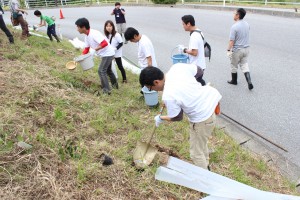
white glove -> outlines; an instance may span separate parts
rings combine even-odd
[[[181,54],[183,54],[184,49],[184,45],[178,45],[178,52]]]
[[[163,123],[164,119],[163,121],[160,117],[162,115],[159,114],[155,116],[155,119],[154,117],[156,127],[159,127],[160,124]]]
[[[233,52],[231,51],[227,51],[227,56],[230,60],[232,57]]]
[[[114,51],[117,51],[117,48],[115,47],[113,47]]]

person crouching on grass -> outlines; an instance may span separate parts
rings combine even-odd
[[[202,76],[202,70],[194,64],[177,63],[172,66],[169,71],[165,74],[159,69],[155,67],[147,67],[142,70],[139,78],[141,86],[145,86],[150,90],[163,91],[162,100],[167,110],[167,115],[158,115],[154,118],[156,127],[165,121],[169,121],[171,122],[183,120],[183,112],[187,115],[189,121],[190,133],[190,155],[195,165],[205,169],[209,169],[209,157],[208,140],[211,136],[215,126],[215,122],[216,118],[215,113],[218,114],[216,110],[222,97],[220,93],[214,88],[210,86],[202,86],[195,78]]]
[[[57,41],[57,42],[61,42],[60,41],[56,33],[55,27],[55,23],[53,19],[50,17],[43,15],[42,14],[39,10],[36,10],[34,13],[35,16],[39,17],[41,21],[40,20],[40,24],[36,25],[39,27],[46,26],[46,22],[48,25],[47,30],[47,34],[51,42],[52,41],[53,41],[52,35],[54,36]]]
[[[95,54],[101,58],[101,62],[98,69],[98,74],[100,78],[102,89],[104,94],[108,94],[109,95],[111,94],[111,90],[108,81],[107,75],[109,76],[111,83],[114,88],[118,89],[118,83],[114,74],[112,71],[111,66],[112,61],[114,58],[115,53],[114,48],[110,45],[108,41],[102,33],[96,30],[90,28],[90,26],[89,21],[85,18],[80,18],[74,23],[77,27],[78,32],[81,34],[85,34],[85,48],[82,54],[86,54],[89,53],[90,48],[94,49],[96,51]]]

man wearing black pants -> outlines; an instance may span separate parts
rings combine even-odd
[[[5,33],[8,38],[10,43],[12,44],[14,43],[14,39],[13,36],[9,30],[6,26],[5,22],[4,22],[2,14],[4,14],[4,12],[0,4],[0,26],[1,30]]]

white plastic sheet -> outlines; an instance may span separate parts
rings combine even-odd
[[[201,168],[186,162],[170,156],[168,163],[166,167],[159,167],[154,177],[158,180],[164,181],[176,184],[212,195],[210,197],[206,197],[206,200],[300,200],[300,197],[269,192],[262,191],[257,189],[228,178]]]

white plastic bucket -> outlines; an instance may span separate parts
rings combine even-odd
[[[87,70],[93,67],[94,66],[93,55],[91,54],[84,54],[86,55],[81,55],[75,58],[74,57],[74,61],[78,62],[82,66],[83,70]]]
[[[142,93],[143,92],[146,105],[150,106],[153,107],[151,106],[156,106],[158,103],[158,92],[156,91],[149,91],[149,90],[145,85],[142,89]]]

